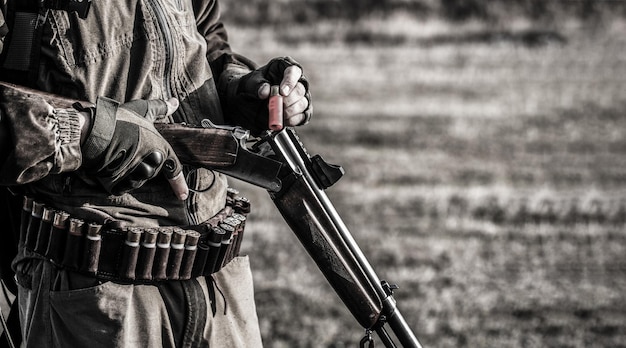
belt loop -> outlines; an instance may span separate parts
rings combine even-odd
[[[222,239],[217,262],[215,272],[222,268],[229,260],[227,260],[227,256],[230,250],[232,244],[234,228],[230,225],[226,223],[222,223],[218,226],[226,232],[222,238]]]
[[[245,224],[247,219],[245,215],[238,213],[234,213],[231,218],[238,220],[239,224],[237,228],[237,238],[235,242],[235,244],[233,248],[233,256],[238,256],[240,251],[241,246],[244,235],[245,228]]]
[[[82,269],[87,272],[91,274],[96,274],[98,269],[98,265],[101,247],[101,230],[102,226],[98,224],[94,223],[89,223],[87,230],[85,244],[85,249],[84,258],[82,264]]]
[[[199,241],[197,248],[196,254],[195,258],[193,262],[192,273],[192,277],[200,276],[205,274],[205,268],[208,263],[208,259],[209,253],[211,248],[206,241]]]
[[[221,245],[222,240],[225,238],[226,233],[223,229],[219,227],[207,226],[209,233],[208,237],[207,242],[209,249],[207,258],[203,273],[204,275],[208,275],[216,272],[221,264],[219,259],[220,255]]]

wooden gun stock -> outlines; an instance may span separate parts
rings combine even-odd
[[[239,149],[239,145],[238,141],[230,130],[209,128],[193,127],[177,124],[155,123],[154,126],[170,144],[182,163],[216,170],[234,165],[236,162]]]

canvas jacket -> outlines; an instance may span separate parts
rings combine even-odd
[[[40,65],[35,86],[41,90],[93,103],[101,95],[122,102],[138,99],[166,99],[176,96],[180,102],[179,110],[163,122],[185,122],[198,125],[203,118],[210,118],[213,122],[236,124],[237,120],[231,115],[224,115],[217,86],[219,81],[242,75],[254,67],[253,63],[231,52],[223,25],[220,21],[217,0],[117,0],[113,1],[93,1],[88,17],[82,20],[77,14],[60,10],[47,10],[42,32]],[[51,200],[63,202],[68,210],[87,205],[101,207],[98,212],[87,211],[99,219],[119,219],[134,223],[136,215],[148,216],[147,224],[180,223],[195,223],[211,216],[223,203],[226,180],[216,173],[187,167],[188,184],[202,193],[193,193],[186,203],[175,202],[164,180],[155,179],[125,197],[110,197],[89,182],[89,178],[67,174],[80,172],[81,158],[77,112],[72,109],[58,110],[47,105],[45,101],[4,90],[0,91],[1,132],[7,133],[12,142],[0,144],[3,155],[0,166],[0,184],[7,185],[30,183],[29,189]],[[4,17],[0,16],[0,41],[4,41],[7,29]],[[119,205],[132,210],[119,216]],[[118,207],[113,211],[109,207]]]

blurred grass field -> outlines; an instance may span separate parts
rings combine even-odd
[[[358,21],[324,21],[314,26],[229,26],[233,49],[262,63],[277,55],[289,55],[301,62],[311,83],[315,109],[314,122],[298,131],[309,151],[345,167],[347,175],[327,192],[380,277],[400,286],[395,294],[400,309],[425,347],[626,347],[626,181],[626,23],[623,19],[591,24],[573,20],[542,26],[515,19],[493,28],[490,23],[469,21],[459,24],[430,19],[421,21],[400,13],[389,18]],[[258,311],[266,347],[355,347],[363,333],[275,210],[265,191],[237,182],[238,188],[255,203],[243,249],[252,256]]]

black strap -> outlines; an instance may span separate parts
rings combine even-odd
[[[8,32],[3,50],[0,56],[0,70],[5,81],[28,86],[33,87],[38,71],[41,33],[40,18],[39,2],[35,0],[8,0],[5,16]]]
[[[2,26],[1,31],[8,31],[3,50],[0,54],[0,71],[4,81],[34,87],[38,77],[41,47],[42,24],[46,21],[47,10],[61,10],[69,12],[76,12],[79,17],[83,19],[88,15],[92,0],[8,0],[5,16],[6,26]]]
[[[80,18],[85,19],[88,15],[92,0],[43,0],[42,5],[45,9],[49,9],[62,10],[69,12],[76,12]]]

